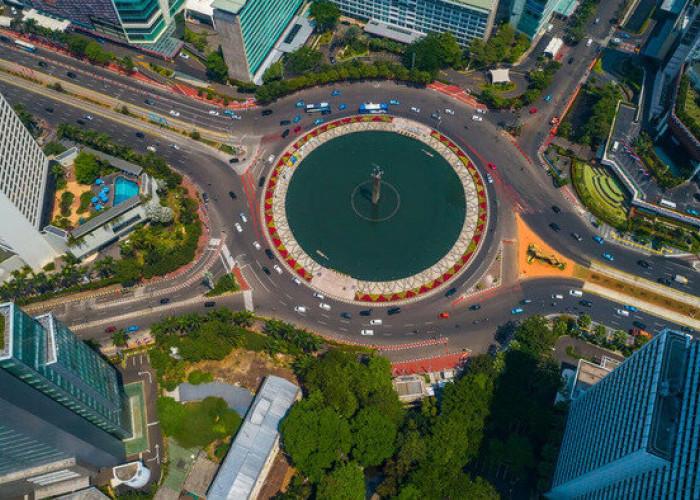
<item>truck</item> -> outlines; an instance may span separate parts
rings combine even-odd
[[[682,284],[684,285],[688,283],[688,279],[684,276],[676,274],[676,275],[673,276],[673,280],[677,283]]]

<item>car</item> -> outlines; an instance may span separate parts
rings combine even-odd
[[[575,60],[574,57],[570,57],[568,60],[568,64],[572,64],[574,61]]]
[[[586,42],[586,46],[589,47],[591,46],[593,42],[592,38],[588,38],[588,40]]]
[[[239,163],[239,158],[234,157],[230,159],[229,158],[229,163],[232,164]]]
[[[534,114],[537,113],[537,108],[531,108],[529,111],[530,114]]]
[[[640,329],[641,330],[646,330],[646,324],[636,320],[632,322],[633,326]]]
[[[457,291],[457,289],[455,288],[451,288],[445,293],[445,297],[449,297],[448,298],[455,294]]]
[[[370,316],[372,312],[372,310],[370,309],[366,310],[363,310],[358,313],[362,316]]]
[[[68,70],[67,75],[69,78],[73,78],[73,79],[77,78],[77,75],[73,72],[69,71]]]
[[[316,298],[320,300],[324,300],[325,298],[326,297],[322,294],[318,292],[315,292],[312,294],[314,298]]]
[[[593,303],[589,300],[582,300],[579,302],[582,306],[587,307],[592,307]]]
[[[638,310],[635,306],[629,305],[624,305],[624,309],[631,312],[638,312]]]
[[[532,299],[526,298],[524,300],[523,298],[520,302],[521,305],[526,305],[532,303]]]
[[[472,311],[478,310],[482,307],[481,306],[480,304],[472,304],[474,305],[470,305],[468,309]]]
[[[562,294],[552,294],[550,297],[551,299],[556,300],[563,300],[563,298],[564,298]]]
[[[187,53],[183,52],[179,52],[181,53],[179,54],[181,58],[185,59],[189,59],[190,57]]]
[[[598,244],[603,245],[605,242],[604,238],[596,235],[592,237],[594,241],[596,241]]]
[[[242,227],[239,223],[235,223],[234,226],[237,232],[241,233],[243,231]]]
[[[268,248],[266,248],[265,251],[265,253],[270,260],[274,260],[274,255],[272,251]]]
[[[286,138],[290,133],[290,129],[286,128],[281,135],[282,138]]]
[[[420,113],[420,108],[416,107],[411,107],[411,111],[415,113]]]
[[[110,333],[116,331],[116,327],[114,326],[109,326],[105,330],[104,329],[105,333]]]
[[[180,150],[180,147],[176,144],[171,144],[170,147],[175,150]]]
[[[553,212],[557,214],[561,213],[561,209],[556,205],[552,205],[551,208]]]
[[[138,331],[139,327],[137,325],[133,325],[126,328],[125,331],[127,333]]]
[[[616,309],[616,312],[619,316],[628,317],[630,312],[624,309]]]
[[[54,112],[54,108],[50,106],[48,107],[46,107],[45,110],[50,113],[53,113]]]
[[[390,315],[394,315],[399,313],[403,310],[399,307],[396,307],[388,309],[387,314]]]
[[[477,114],[485,114],[487,113],[486,109],[481,108],[477,108],[476,111]]]
[[[41,67],[47,67],[48,65],[47,63],[43,61],[39,61],[38,64]]]
[[[339,90],[335,90],[331,92],[331,96],[338,96],[342,94],[343,93]]]
[[[232,119],[241,120],[241,116],[240,115],[232,114],[230,116]]]
[[[594,24],[598,24],[600,20],[600,18],[595,18],[594,23]]]
[[[614,261],[614,257],[611,254],[607,253],[603,253],[602,255],[605,259],[610,261]]]
[[[84,116],[84,118],[90,121],[94,120],[92,119],[94,118],[90,115],[88,114]]]
[[[631,38],[631,35],[627,33],[622,33],[621,35],[620,33],[620,38],[624,39],[628,39]]]
[[[149,105],[153,105],[155,104],[153,100],[149,99],[145,99],[145,104]]]
[[[577,297],[582,297],[583,293],[582,290],[572,289],[570,290],[569,291],[569,295]]]
[[[443,111],[447,114],[454,115],[455,113],[453,109],[447,108]]]
[[[438,314],[438,318],[441,319],[448,319],[450,316],[449,312],[441,312]]]
[[[370,329],[365,329],[361,330],[361,335],[366,336],[373,336],[374,334],[374,330]]]
[[[553,222],[549,224],[549,227],[556,232],[559,232],[560,230],[560,226],[557,224]]]
[[[257,250],[261,250],[262,247],[258,241],[254,241],[253,244],[254,248]]]
[[[245,214],[244,213],[240,213],[239,216],[242,221],[242,222],[246,223],[247,222],[247,218]]]
[[[519,314],[523,312],[523,308],[514,308],[512,309],[511,310],[511,314],[514,315]]]
[[[265,266],[262,267],[264,273],[269,276],[271,275],[271,273],[270,269]]]
[[[321,302],[323,303],[319,303],[319,307],[324,310],[329,311],[327,310],[331,310],[331,306],[329,304],[325,303]]]
[[[494,183],[493,182],[493,177],[489,174],[488,173],[486,174],[487,182],[490,184]]]
[[[170,302],[170,299],[166,297],[167,298],[164,298],[160,299],[160,304],[166,304]]]
[[[231,116],[235,114],[235,112],[231,110],[227,109],[226,109],[222,112],[226,115],[227,115]]]
[[[572,238],[579,242],[581,242],[583,238],[577,233],[576,232],[572,232],[571,234]]]
[[[374,326],[375,325],[382,325],[383,322],[382,319],[373,319],[369,321],[369,324]]]
[[[294,306],[294,311],[299,313],[302,314],[306,313],[307,310],[305,306],[296,306],[295,308]]]
[[[283,274],[283,272],[279,265],[275,264],[274,266],[273,264],[273,269],[279,274]]]
[[[281,121],[280,122],[280,126],[285,126],[290,124],[291,123],[290,120],[283,120]]]
[[[473,122],[474,121],[482,122],[483,120],[482,116],[474,115],[472,117]]]
[[[298,127],[295,127],[293,131],[295,132],[293,133],[296,133],[300,131],[301,130],[301,126],[296,126]]]
[[[494,170],[498,170],[497,169],[494,163],[492,162],[487,163],[488,167]]]
[[[269,109],[265,109],[261,111],[262,116],[268,116],[272,114],[273,112],[273,110]]]
[[[699,214],[699,213],[696,209],[692,208],[687,208],[685,209],[686,213],[687,213],[694,216],[698,216]]]
[[[553,95],[549,94],[543,99],[546,101],[547,101],[551,100],[552,96]]]
[[[293,120],[294,123],[296,123],[300,121],[302,117],[302,115],[297,115]]]
[[[301,100],[297,102],[295,106],[298,108],[301,108],[305,107],[305,104],[303,100]]]
[[[294,277],[293,279],[292,277],[292,282],[296,284],[297,285],[301,285],[301,281],[298,278]]]
[[[341,317],[347,319],[351,319],[351,313],[345,312],[340,313],[340,315]]]
[[[178,111],[174,110],[170,110],[169,114],[173,116],[178,117],[180,116],[180,113]]]
[[[347,105],[345,104],[340,104],[338,107],[339,110],[343,110],[347,108]]]
[[[325,121],[321,118],[319,118],[314,121],[314,125],[318,125],[324,122]]]
[[[672,283],[670,279],[665,277],[661,277],[657,279],[657,282],[663,285],[667,286],[671,286]]]
[[[434,119],[439,121],[441,120],[441,116],[437,113],[432,113],[431,116]]]
[[[156,152],[156,148],[154,146],[151,145],[147,146],[146,150],[152,153],[154,153]]]
[[[637,263],[640,267],[647,269],[651,269],[651,265],[648,261],[644,260],[638,260]]]
[[[136,132],[135,136],[139,138],[143,138],[145,137],[144,133],[140,132]]]
[[[80,125],[85,125],[85,121],[81,119],[77,119],[76,122]]]
[[[210,115],[214,116],[218,116],[220,115],[218,111],[214,110],[211,110],[207,113]]]
[[[209,199],[207,193],[203,192],[202,194],[202,198],[205,203],[208,203]]]
[[[400,101],[395,99],[393,99],[389,101],[389,104],[392,105],[400,105]]]

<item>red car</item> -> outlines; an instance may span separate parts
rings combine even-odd
[[[110,333],[115,331],[116,329],[116,327],[115,326],[111,326],[105,329],[105,333]]]
[[[437,316],[441,319],[448,319],[450,316],[451,315],[447,312],[442,312]]]
[[[535,108],[533,108],[529,110],[530,114],[535,114],[537,111],[537,109]]]
[[[296,133],[300,131],[301,130],[301,126],[298,126],[294,128],[294,132]]]
[[[496,170],[496,168],[494,164],[495,163],[489,162],[488,165],[491,169]]]

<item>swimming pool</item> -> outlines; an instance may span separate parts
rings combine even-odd
[[[113,205],[116,206],[125,201],[139,194],[139,187],[137,183],[128,179],[119,176],[115,181],[114,188],[114,201]]]

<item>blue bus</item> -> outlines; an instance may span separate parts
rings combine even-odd
[[[19,48],[36,54],[37,50],[36,46],[30,43],[22,41],[23,40],[15,40],[15,45]]]
[[[331,108],[328,102],[323,102],[319,103],[306,104],[305,108],[307,113],[318,113],[327,114],[331,112]]]
[[[382,104],[366,103],[361,105],[359,109],[359,114],[378,114],[387,113],[388,108],[388,104]]]

